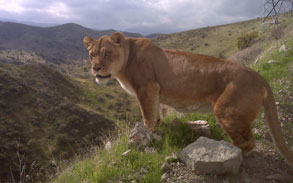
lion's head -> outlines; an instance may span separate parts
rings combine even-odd
[[[125,48],[125,38],[123,34],[117,32],[110,36],[104,36],[96,40],[93,38],[86,36],[83,41],[85,46],[88,50],[92,66],[92,73],[96,78],[96,82],[100,84],[105,83],[112,77],[116,77],[120,73],[124,66],[127,59],[127,52]]]

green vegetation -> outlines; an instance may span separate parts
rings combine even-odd
[[[103,139],[115,128],[114,119],[123,121],[132,120],[134,121],[140,119],[140,113],[137,107],[137,103],[131,98],[115,84],[102,86],[95,84],[92,77],[87,77],[83,79],[78,79],[65,75],[45,64],[25,64],[21,65],[5,64],[0,64],[0,76],[1,80],[0,87],[0,149],[1,171],[0,178],[10,180],[10,168],[15,175],[15,179],[18,180],[19,170],[17,166],[19,165],[17,151],[20,156],[24,156],[22,163],[29,167],[32,163],[34,167],[33,171],[26,169],[27,173],[34,176],[39,173],[41,168],[49,171],[51,161],[64,161],[88,150],[88,147],[101,144]],[[40,175],[37,179],[43,180],[44,176]]]
[[[293,147],[293,139],[289,137],[292,133],[293,125],[290,121],[292,122],[293,106],[292,100],[293,90],[293,55],[293,49],[286,50],[288,51],[279,52],[278,47],[274,51],[265,56],[259,63],[255,65],[251,65],[252,68],[260,72],[260,73],[266,80],[270,85],[275,95],[275,100],[279,103],[278,110],[279,118],[283,127],[283,131],[285,138],[289,145],[289,147]],[[265,136],[268,132],[267,126],[266,126],[263,112],[262,112],[254,125],[258,132],[255,133],[255,137],[260,140],[265,140]],[[288,48],[293,48],[293,40],[291,37],[283,44]],[[271,60],[275,60],[278,63],[267,63]]]
[[[185,122],[191,120],[207,119],[212,129],[212,136],[219,140],[228,138],[227,137],[216,122],[214,115],[203,115],[194,113],[178,119],[175,116],[171,116],[161,122],[157,132],[158,133],[163,135],[163,140],[160,142],[154,140],[151,146],[155,149],[154,153],[149,152],[129,146],[128,143],[129,129],[122,127],[124,130],[121,137],[116,140],[116,145],[112,148],[108,150],[103,149],[82,161],[80,161],[64,171],[59,177],[50,182],[59,183],[67,182],[65,183],[90,182],[103,183],[107,181],[118,182],[120,181],[127,182],[134,180],[147,183],[159,183],[162,173],[160,168],[166,157],[172,154],[172,152],[180,152],[182,148],[195,141],[199,136],[191,131]],[[130,148],[131,152],[126,156],[121,155]]]
[[[267,56],[261,64],[254,66],[255,67],[259,70],[262,76],[269,82],[273,85],[274,85],[273,81],[277,79],[279,80],[288,77],[289,73],[289,67],[292,63],[293,59],[293,50],[291,49],[290,50],[282,52],[275,52]],[[293,40],[290,40],[286,45],[287,48],[291,48],[293,47]],[[277,63],[273,63],[271,64],[266,62],[270,60],[275,60],[279,62]]]
[[[163,36],[152,39],[158,46],[170,49],[178,49],[190,52],[208,55],[223,58],[227,58],[238,51],[237,47],[235,47],[235,40],[240,36],[248,32],[257,31],[259,28],[259,23],[261,19],[252,20],[230,24],[203,28],[176,33]]]
[[[244,49],[248,47],[255,41],[258,36],[258,32],[257,31],[253,31],[253,32],[242,35],[236,39],[236,47],[241,50],[242,49]]]

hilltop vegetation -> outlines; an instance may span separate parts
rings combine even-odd
[[[261,19],[256,19],[254,20],[246,21],[232,24],[222,25],[211,27],[207,27],[167,35],[160,37],[154,38],[153,40],[158,46],[171,49],[178,49],[190,52],[203,54],[221,58],[226,58],[238,51],[235,45],[236,39],[243,34],[253,31],[258,31]]]

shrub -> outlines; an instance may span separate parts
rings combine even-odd
[[[271,36],[274,40],[278,40],[281,39],[284,34],[284,32],[285,26],[274,26],[273,30],[272,28]]]
[[[257,31],[253,31],[253,32],[245,34],[241,36],[236,39],[236,45],[238,49],[244,49],[248,47],[255,41],[258,36],[258,32]]]

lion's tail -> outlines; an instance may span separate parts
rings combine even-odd
[[[279,121],[276,107],[275,100],[273,94],[273,93],[270,87],[266,87],[266,92],[264,99],[264,104],[265,118],[269,128],[271,136],[272,136],[274,143],[278,149],[280,153],[287,161],[292,167],[293,165],[293,153],[289,150],[287,145],[286,144],[283,136],[282,133],[280,121]]]

